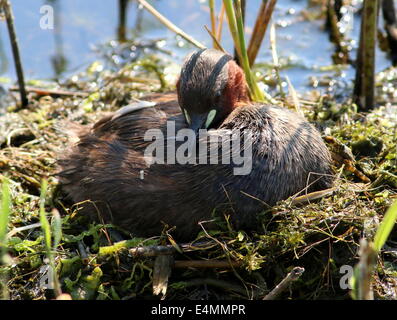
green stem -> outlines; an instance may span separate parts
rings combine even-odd
[[[241,62],[251,94],[253,101],[266,101],[265,95],[259,88],[250,67],[246,46],[244,31],[244,27],[242,14],[241,7],[241,0],[236,0],[236,11],[234,7],[232,0],[224,0],[225,9],[228,17],[229,28],[233,38],[235,46],[236,51],[238,55],[239,61]]]

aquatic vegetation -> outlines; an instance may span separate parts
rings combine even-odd
[[[117,110],[133,99],[148,93],[173,89],[178,66],[165,58],[169,52],[159,49],[157,41],[149,42],[125,41],[120,47],[111,42],[97,48],[106,60],[93,62],[87,69],[58,83],[30,82],[28,90],[30,106],[13,113],[17,109],[14,100],[1,100],[9,112],[0,116],[0,183],[2,187],[0,209],[0,295],[13,299],[52,299],[65,292],[75,299],[116,299],[153,298],[153,283],[159,283],[157,271],[159,253],[174,257],[165,299],[262,299],[296,267],[304,268],[304,273],[278,298],[307,299],[350,299],[349,281],[344,274],[360,262],[367,247],[359,245],[361,237],[374,242],[377,264],[373,263],[372,289],[375,299],[397,299],[396,245],[395,204],[397,197],[397,154],[395,69],[384,70],[377,75],[376,99],[380,106],[365,113],[359,112],[349,97],[350,87],[344,87],[332,77],[319,84],[328,88],[327,95],[315,90],[305,98],[287,96],[273,102],[285,107],[296,107],[319,128],[333,154],[338,178],[335,187],[327,193],[288,199],[261,213],[257,229],[251,232],[235,229],[227,217],[214,213],[215,227],[208,229],[204,222],[198,238],[190,244],[175,243],[171,230],[165,230],[154,239],[141,239],[125,233],[123,240],[113,232],[115,226],[92,223],[79,213],[79,204],[70,204],[58,188],[56,156],[68,144],[70,123],[91,124],[108,112]],[[253,67],[260,88],[282,86],[282,79],[276,74],[298,63],[292,59],[277,56],[277,73],[274,64],[258,64]],[[233,20],[236,39],[244,46],[240,11]],[[330,65],[322,71],[343,72],[344,66]],[[214,34],[220,39],[222,23]],[[317,19],[314,15],[305,18]],[[243,56],[246,65],[248,57]]]
[[[215,215],[218,227],[212,230],[203,229],[189,251],[174,249],[175,265],[181,265],[186,259],[196,261],[229,261],[234,267],[221,267],[222,273],[210,268],[204,272],[194,268],[183,269],[175,268],[170,276],[167,299],[200,298],[204,293],[209,298],[258,298],[265,295],[295,266],[305,267],[305,271],[299,280],[292,284],[291,298],[302,299],[349,297],[349,290],[340,288],[340,268],[344,265],[354,266],[358,260],[359,239],[363,236],[372,239],[386,210],[397,196],[395,181],[397,137],[383,116],[380,108],[368,114],[360,114],[347,102],[340,104],[322,98],[311,102],[301,101],[301,107],[306,117],[351,150],[355,161],[353,165],[370,179],[371,183],[363,183],[355,173],[341,167],[335,191],[329,195],[305,205],[294,204],[293,199],[286,200],[260,215],[261,222],[256,231],[249,233],[234,229],[226,217]],[[57,154],[67,143],[64,121],[71,120],[90,124],[107,112],[115,110],[128,100],[161,87],[152,83],[125,81],[126,72],[138,72],[133,76],[156,80],[157,75],[149,69],[136,69],[132,66],[143,65],[142,61],[124,67],[120,72],[111,75],[106,71],[81,73],[78,80],[67,81],[62,89],[67,91],[84,90],[89,96],[72,96],[54,97],[31,93],[32,107],[12,114],[16,121],[10,121],[9,115],[0,117],[1,126],[6,138],[1,141],[0,155],[1,181],[8,179],[13,203],[9,220],[8,253],[14,262],[8,269],[8,288],[11,299],[51,298],[53,293],[42,284],[48,273],[45,262],[50,250],[62,292],[70,294],[74,299],[109,299],[144,298],[152,295],[153,262],[151,257],[136,255],[137,249],[167,244],[178,247],[166,232],[157,240],[133,239],[121,242],[112,238],[111,226],[91,223],[79,214],[78,205],[72,206],[63,199],[57,187],[55,159]],[[375,297],[380,298],[396,298],[396,293],[391,289],[396,280],[394,259],[389,259],[391,250],[385,249],[380,256],[382,268],[375,269]],[[49,245],[48,228],[40,229],[43,224],[43,210],[50,213],[56,207],[63,217],[53,221],[54,244]],[[41,183],[42,179],[49,181],[44,203]],[[93,81],[103,84],[100,91],[87,85]],[[332,111],[328,117],[318,117],[324,108]],[[199,283],[207,283],[208,289],[205,293]],[[172,89],[172,85],[166,82],[164,89]],[[164,67],[160,63],[157,67],[163,73]],[[290,293],[284,292],[281,297],[288,297]],[[391,248],[395,240],[392,232]],[[225,281],[232,286],[224,287]]]

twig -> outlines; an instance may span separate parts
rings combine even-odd
[[[31,225],[15,228],[8,233],[7,237],[9,238],[20,232],[32,229],[37,228],[41,226],[41,223],[36,223]]]
[[[291,205],[296,205],[308,203],[315,200],[320,199],[333,194],[336,190],[336,188],[331,188],[323,190],[313,192],[308,194],[297,197],[293,199],[292,198]]]
[[[293,105],[297,113],[298,112],[302,117],[306,117],[301,109],[301,106],[297,93],[288,76],[287,76],[285,77],[288,85],[288,95],[287,99],[289,98],[292,100],[287,102],[289,102]]]
[[[364,238],[360,240],[359,258],[360,257],[359,263],[356,265],[355,269],[353,285],[353,289],[352,293],[355,300],[374,300],[373,291],[371,287],[371,279],[372,279],[376,264],[377,254],[372,244],[367,242]]]
[[[161,84],[160,80],[156,79],[141,78],[129,76],[127,75],[121,75],[119,79],[118,80],[123,83],[128,82],[140,83],[145,84]]]
[[[88,97],[90,93],[82,92],[77,92],[61,90],[47,89],[42,88],[26,87],[26,91],[38,94],[40,96],[65,96],[84,97]],[[17,87],[12,87],[11,86],[10,91],[17,91],[20,89]]]
[[[149,246],[145,247],[138,247],[129,249],[130,254],[135,257],[153,257],[161,255],[172,255],[177,250],[172,246]]]
[[[168,286],[168,280],[171,274],[172,270],[172,265],[173,257],[169,256],[158,256],[155,260],[153,268],[153,283],[152,281],[153,293],[155,295],[159,295],[160,293],[164,296],[166,294]]]
[[[202,44],[187,34],[182,30],[176,26],[170,21],[162,15],[153,7],[146,1],[144,0],[135,0],[137,1],[147,10],[153,15],[162,23],[168,28],[192,44],[200,49],[205,49],[206,47]]]
[[[232,268],[241,267],[242,263],[241,261],[233,261],[229,259],[227,260],[176,260],[171,267],[176,268]],[[166,246],[154,246],[138,247],[129,249],[130,254],[135,257],[156,257],[175,254],[177,251],[175,247],[171,245]],[[180,250],[184,253],[193,251],[206,249],[210,245],[211,247],[214,243],[206,242],[195,244],[180,244],[179,246]]]
[[[214,44],[214,47],[219,50],[225,53],[226,53],[225,49],[223,48],[216,37],[212,32],[213,31],[209,30],[207,26],[204,26],[206,30],[209,34],[213,40]]]
[[[350,172],[352,173],[362,181],[365,183],[368,183],[372,181],[363,173],[359,170],[358,170],[354,164],[354,162],[346,159],[343,159],[343,164],[345,165],[345,169]]]
[[[170,255],[176,253],[176,248],[170,244],[166,246],[147,246],[137,247],[129,249],[130,254],[135,257],[152,257],[160,255]],[[180,244],[179,247],[183,252],[190,252],[200,250],[205,250],[215,245],[214,243],[209,241],[194,243]]]
[[[305,271],[304,268],[300,267],[295,267],[275,288],[267,295],[262,299],[265,300],[274,300],[294,281],[295,281],[300,278],[300,277],[303,273]]]
[[[238,261],[220,260],[185,260],[187,261],[180,260],[176,260],[173,266],[175,268],[221,268],[223,269],[228,268],[226,269],[232,268],[241,267],[242,263]]]
[[[18,81],[20,95],[21,97],[21,106],[25,108],[28,104],[28,101],[25,86],[23,69],[19,50],[18,41],[16,34],[14,23],[13,15],[11,6],[8,0],[1,0],[0,4],[4,11],[5,16],[11,44]]]

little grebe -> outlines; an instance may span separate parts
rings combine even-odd
[[[136,236],[158,236],[165,224],[176,227],[173,234],[177,239],[186,240],[193,238],[200,229],[199,222],[210,219],[215,208],[230,215],[238,228],[254,228],[257,213],[281,200],[302,192],[311,192],[331,187],[333,181],[330,154],[316,129],[297,113],[284,108],[250,102],[244,75],[241,69],[229,55],[212,49],[203,49],[192,54],[185,60],[177,86],[177,93],[159,94],[148,97],[155,105],[122,108],[114,114],[104,118],[80,135],[80,140],[60,162],[62,170],[60,175],[63,188],[75,203],[90,200],[83,205],[83,210],[94,217],[100,215],[101,221],[110,222],[132,232]],[[252,137],[250,174],[235,174],[235,162],[218,164],[166,163],[150,163],[145,151],[153,142],[143,138],[149,129],[158,129],[164,134],[165,140],[175,140],[175,133],[184,128],[192,128],[197,135],[200,129],[209,129],[208,136],[230,136],[248,129]],[[209,149],[221,149],[225,143],[211,142]],[[168,123],[175,123],[175,132],[168,133]],[[167,149],[167,155],[175,151]]]

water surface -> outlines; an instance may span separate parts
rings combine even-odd
[[[12,0],[17,33],[19,38],[22,58],[27,79],[52,79],[55,75],[54,58],[62,54],[66,59],[66,75],[82,70],[100,57],[92,48],[117,37],[119,0],[54,0],[50,1],[36,0]],[[292,67],[282,71],[282,76],[287,74],[295,87],[300,91],[309,90],[309,77],[323,74],[322,68],[333,65],[331,57],[335,46],[329,41],[328,34],[324,30],[324,21],[317,20],[309,21],[302,18],[301,12],[308,9],[308,0],[279,0],[273,19],[277,26],[277,46],[279,57],[290,60]],[[157,0],[152,2],[155,8],[177,25],[199,41],[208,46],[213,44],[203,25],[210,25],[207,0]],[[184,42],[163,26],[147,12],[138,13],[136,1],[131,1],[127,13],[128,37],[137,37],[142,40],[163,38],[167,40],[164,48],[173,52],[176,62],[180,62],[185,55],[194,48],[190,46],[183,46]],[[3,83],[7,78],[15,80],[14,67],[5,23],[0,23],[0,77]],[[43,16],[40,12],[40,8],[49,3],[54,9],[56,20],[55,30],[44,30],[40,28],[40,20]],[[261,0],[249,0],[247,6],[247,36],[249,37]],[[272,62],[268,36],[261,49],[257,62]],[[391,64],[383,52],[378,52],[377,63],[378,72]],[[332,76],[343,77],[348,80],[353,79],[354,69],[350,67],[344,71],[338,73],[327,71]],[[225,31],[222,44],[230,53],[232,49],[230,37]],[[357,38],[358,19],[356,17],[352,37]],[[354,50],[351,58],[355,57]]]

